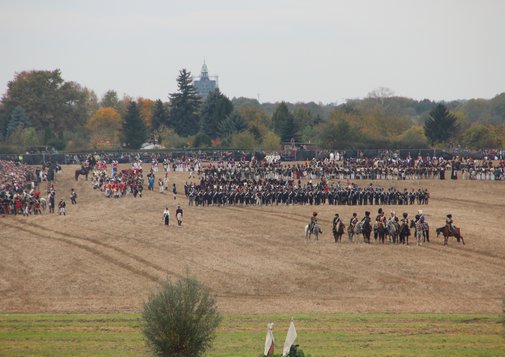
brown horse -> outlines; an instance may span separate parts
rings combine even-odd
[[[465,246],[465,243],[463,238],[461,234],[460,228],[456,227],[455,228],[457,234],[455,235],[450,228],[449,225],[444,225],[446,226],[442,227],[436,229],[437,237],[442,233],[444,237],[444,245],[448,245],[448,240],[451,236],[455,237],[458,243],[461,241]]]
[[[376,241],[378,237],[379,239],[379,243],[385,244],[385,237],[387,232],[386,229],[384,222],[380,221],[375,223],[374,232],[374,237]]]
[[[75,170],[75,181],[78,181],[78,177],[81,175],[85,176],[85,179],[88,180],[88,176],[90,169],[89,167],[83,167],[83,168]]]
[[[336,243],[339,241],[341,241],[342,235],[343,235],[345,231],[345,227],[344,223],[340,222],[339,221],[338,227],[334,227],[333,230],[333,234],[335,242]]]
[[[411,234],[411,232],[408,224],[404,223],[403,222],[400,226],[399,231],[399,243],[408,245],[408,241],[409,237]]]

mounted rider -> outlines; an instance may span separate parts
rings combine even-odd
[[[378,211],[378,215],[376,217],[376,222],[379,223],[379,222],[384,223],[385,219],[384,212],[381,207],[380,209],[379,207]]]
[[[365,215],[361,221],[363,224],[363,228],[365,228],[365,226],[368,231],[372,230],[371,229],[371,223],[370,212],[366,210]]]
[[[338,228],[341,222],[341,220],[338,213],[335,213],[335,215],[333,221],[333,228],[332,226],[333,232],[337,232],[338,230]]]
[[[425,238],[429,243],[429,225],[424,216],[422,209],[420,209],[418,210],[419,220],[423,229],[423,233]]]
[[[409,222],[408,213],[404,212],[403,214],[403,218],[400,220],[403,225],[404,223],[406,227],[409,227]]]
[[[358,222],[359,221],[357,217],[357,213],[353,213],[352,218],[350,220],[349,227],[351,227],[353,232],[354,232],[355,227]]]
[[[455,226],[453,222],[452,215],[453,214],[447,214],[446,219],[446,226],[449,230],[455,236],[453,237],[458,237],[459,235]]]
[[[318,213],[314,211],[310,219],[309,226],[309,231],[312,232],[313,232],[314,228],[317,223],[317,217]]]
[[[420,208],[418,211],[418,214],[420,223],[424,225],[425,221],[425,216],[424,218],[423,212]]]
[[[389,219],[388,218],[388,223],[390,222],[394,223],[398,223],[399,220],[397,216],[396,217],[396,213],[393,209],[393,211],[391,211]]]

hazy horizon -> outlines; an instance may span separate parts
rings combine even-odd
[[[3,54],[0,58],[0,94],[5,94],[8,82],[14,78],[15,73],[27,70],[61,70],[64,80],[74,81],[94,91],[100,98],[109,88],[121,95],[167,100],[169,93],[176,91],[176,78],[180,69],[185,68],[198,77],[204,58],[211,75],[218,75],[220,90],[229,97],[259,98],[260,102],[304,102],[341,103],[346,99],[362,98],[377,87],[388,87],[397,95],[411,98],[449,101],[476,98],[490,98],[505,91],[505,23],[501,19],[505,11],[505,2],[489,0],[477,2],[456,0],[412,2],[394,0],[377,2],[361,0],[352,2],[316,0],[310,3],[299,1],[260,1],[244,4],[233,1],[194,1],[102,2],[94,0],[82,3],[59,1],[39,2],[32,0],[21,3],[9,0],[0,3],[0,36]]]

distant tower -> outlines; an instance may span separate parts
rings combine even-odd
[[[197,77],[194,81],[194,85],[197,90],[198,94],[202,97],[206,97],[209,93],[218,87],[218,76],[209,76],[207,66],[204,60],[201,71],[200,77]]]

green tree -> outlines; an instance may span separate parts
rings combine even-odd
[[[227,116],[224,120],[219,123],[218,130],[220,137],[224,138],[228,137],[234,133],[244,131],[247,127],[245,120],[239,112],[234,111]]]
[[[63,136],[63,132],[56,133],[49,128],[45,128],[43,131],[43,145],[45,145],[53,148],[57,150],[63,150],[66,146],[66,144]]]
[[[8,142],[14,146],[19,148],[21,150],[25,150],[30,147],[35,147],[40,145],[39,137],[36,132],[35,128],[31,127],[23,128],[24,127],[19,127],[9,134]]]
[[[285,102],[281,102],[276,109],[272,117],[272,124],[274,132],[280,136],[282,141],[289,141],[295,136],[296,132],[295,120],[293,116],[290,112]]]
[[[358,142],[358,134],[356,129],[351,126],[349,122],[346,119],[340,118],[339,119],[330,121],[330,122],[324,124],[320,129],[320,133],[319,138],[321,147],[328,149],[345,149],[354,148]]]
[[[163,103],[160,99],[159,99],[155,101],[152,118],[151,119],[152,128],[153,130],[157,130],[159,129],[161,125],[166,126],[168,125],[168,117],[167,112]]]
[[[217,310],[215,300],[210,294],[208,289],[193,278],[183,278],[174,283],[166,281],[159,292],[152,294],[144,305],[143,318],[143,331],[149,347],[156,356],[185,357],[194,357],[203,356],[206,350],[210,348],[215,337],[215,330],[223,319]]]
[[[317,120],[321,121],[319,116],[314,116],[314,115],[311,111],[307,109],[302,107],[297,107],[299,108],[294,109],[293,114],[292,114],[295,120],[295,124],[297,128],[305,128],[303,127],[314,125],[318,123]]]
[[[14,79],[8,83],[7,91],[2,100],[5,113],[9,113],[17,106],[22,106],[35,129],[43,129],[48,128],[55,132],[59,133],[66,129],[71,130],[82,128],[93,111],[90,106],[93,102],[94,93],[74,82],[66,82],[62,79],[60,70],[52,71],[26,71],[16,74]]]
[[[127,148],[134,149],[139,149],[146,139],[147,135],[145,124],[140,115],[140,112],[136,102],[131,101],[128,107],[128,109],[123,122],[123,137]]]
[[[167,148],[179,148],[184,147],[187,143],[187,138],[183,138],[176,134],[174,130],[163,125],[161,125],[158,129],[153,132],[154,136],[158,139],[159,143],[160,143]]]
[[[420,149],[428,147],[428,141],[425,135],[423,127],[419,125],[415,125],[402,133],[396,138],[396,142],[400,148],[405,148],[403,149],[409,148]]]
[[[120,108],[118,95],[116,91],[112,90],[108,90],[103,96],[100,102],[100,106],[103,107],[110,107],[115,109],[120,112]]]
[[[230,138],[230,144],[231,148],[237,149],[250,150],[255,149],[257,145],[257,142],[253,134],[248,131],[243,131],[239,133],[234,133]]]
[[[206,134],[202,132],[201,132],[196,135],[195,136],[193,142],[193,147],[200,148],[206,148],[211,146],[212,144],[211,138]]]
[[[496,123],[504,123],[505,121],[505,93],[501,93],[492,98],[489,103],[490,104],[491,120],[492,121]]]
[[[31,126],[31,123],[25,112],[23,108],[19,106],[16,106],[13,110],[10,116],[10,119],[8,123],[6,133],[7,137],[15,131],[16,129],[21,128],[21,129],[26,128]]]
[[[227,118],[233,110],[233,104],[228,98],[217,89],[214,89],[206,98],[203,104],[201,112],[201,131],[212,138],[216,138],[218,135],[219,124]]]
[[[462,138],[462,142],[464,146],[469,148],[476,149],[481,149],[492,148],[500,146],[503,144],[499,138],[498,138],[496,130],[492,127],[488,125],[480,124],[474,124],[463,133]]]
[[[174,128],[177,134],[183,136],[188,136],[196,134],[199,130],[199,116],[198,111],[200,104],[200,99],[194,86],[192,83],[192,77],[190,72],[183,68],[179,73],[177,80],[178,91],[169,95],[170,99],[170,110],[169,119],[170,126]]]
[[[447,142],[451,138],[455,136],[457,127],[457,119],[455,115],[449,112],[446,106],[440,103],[431,110],[428,117],[425,122],[424,126],[425,134],[433,144]]]
[[[269,131],[263,138],[261,145],[263,150],[275,151],[281,149],[281,142],[280,137],[271,131]]]

